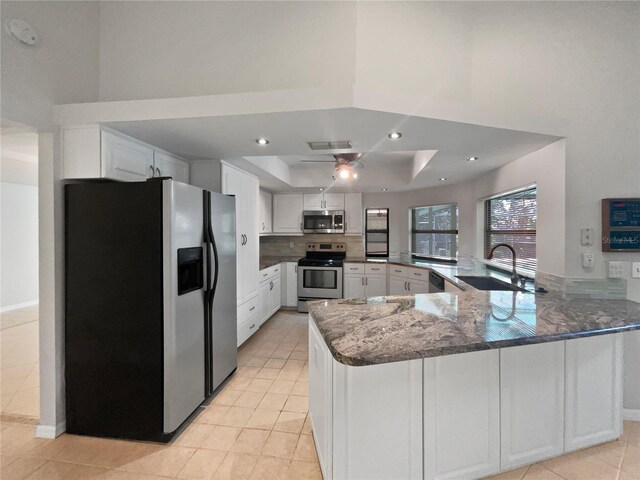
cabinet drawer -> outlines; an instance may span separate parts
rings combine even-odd
[[[420,280],[428,281],[429,275],[429,271],[430,270],[426,269],[410,268],[412,269],[409,269],[407,277],[410,278],[414,278]]]
[[[365,266],[364,264],[356,263],[345,263],[343,268],[344,274],[356,274],[360,273],[361,274],[365,272]]]
[[[365,273],[370,274],[378,274],[378,275],[382,274],[386,274],[386,265],[373,264],[375,265],[366,264],[365,267]]]
[[[257,313],[238,326],[237,335],[237,346],[239,346],[243,343],[258,330],[259,326],[259,320]]]
[[[237,322],[239,326],[246,322],[252,317],[259,314],[260,310],[259,300],[259,296],[255,296],[255,297],[246,302],[238,307],[237,316]]]
[[[407,273],[407,267],[396,265],[389,265],[389,274],[393,276],[406,277]]]
[[[275,276],[279,276],[282,268],[280,263],[279,264],[260,270],[259,275],[259,282],[261,283],[264,281],[273,279]]]

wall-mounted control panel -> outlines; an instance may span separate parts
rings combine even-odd
[[[615,251],[620,252],[640,252],[640,198],[610,198],[602,200],[602,251],[605,252]]]

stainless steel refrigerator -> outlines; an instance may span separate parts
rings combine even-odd
[[[235,225],[235,198],[163,178],[140,182],[81,181],[65,185],[65,381],[67,428],[68,433],[147,440],[168,441],[183,427],[198,408],[237,367],[237,352]]]

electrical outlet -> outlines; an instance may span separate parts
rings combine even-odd
[[[620,278],[624,276],[624,262],[620,261],[608,261],[608,278]]]
[[[640,278],[640,262],[633,262],[632,265],[632,272],[631,276],[634,278]]]
[[[594,230],[593,228],[585,228],[581,229],[581,245],[584,246],[592,246],[593,244]]]
[[[583,252],[582,255],[582,267],[585,268],[593,268],[595,259],[593,253],[587,252]]]
[[[289,243],[289,248],[292,249],[294,248],[294,243],[295,242],[291,241]]]

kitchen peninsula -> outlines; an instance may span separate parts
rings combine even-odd
[[[549,294],[471,290],[463,292],[310,302],[309,383],[309,410],[320,463],[325,479],[391,478],[432,479],[479,478],[617,438],[622,434],[621,360],[622,352],[621,332],[640,329],[640,304],[625,300],[569,299]]]

